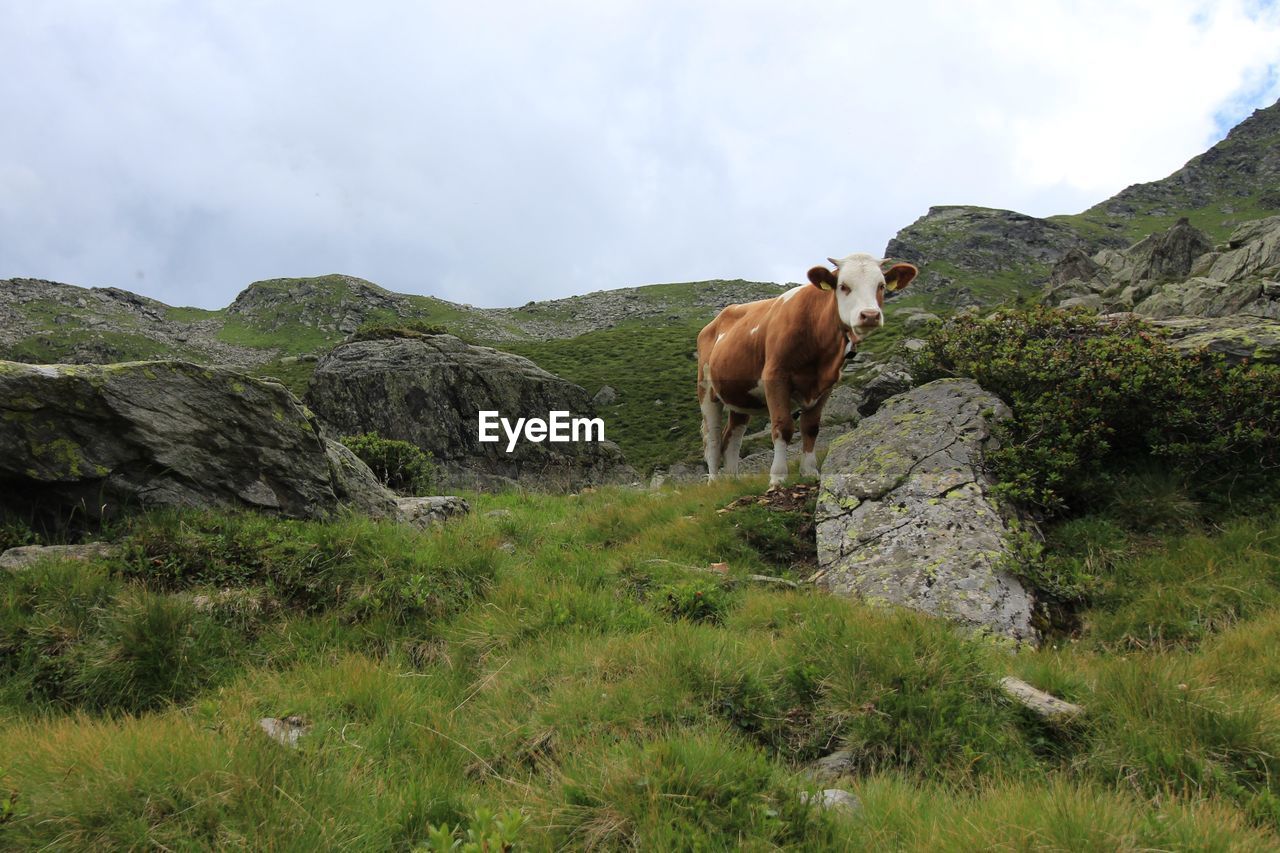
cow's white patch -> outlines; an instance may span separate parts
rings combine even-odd
[[[500,426],[507,439],[506,452],[512,453],[521,437],[530,442],[539,443],[546,441],[553,443],[588,441],[600,442],[604,440],[604,421],[600,418],[572,418],[568,411],[560,410],[550,411],[546,419],[535,417],[511,420],[501,416],[497,410],[483,410],[478,413],[478,441],[482,443],[495,443],[501,440],[498,431]]]
[[[737,476],[739,469],[741,443],[746,430],[746,424],[734,428],[730,435],[727,445],[724,450],[724,472],[726,476]]]
[[[758,325],[749,330],[751,335],[755,335],[759,330],[760,326]]]
[[[788,301],[798,294],[803,289],[809,285],[799,285],[792,288],[783,293],[779,298],[784,302]]]
[[[807,477],[816,477],[819,473],[816,461],[816,453],[812,451],[803,453],[800,469],[800,475]]]
[[[704,441],[704,458],[706,462],[708,471],[708,480],[716,480],[721,453],[720,442],[720,432],[721,410],[719,404],[708,393],[701,402],[702,417],[703,421],[702,426]]]
[[[780,485],[785,480],[787,473],[787,464],[786,459],[787,443],[780,438],[774,439],[774,458],[770,470],[770,486]]]
[[[718,343],[717,344],[724,338],[726,333],[720,333],[717,337],[715,343]]]

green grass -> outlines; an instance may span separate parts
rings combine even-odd
[[[696,336],[706,321],[701,318],[660,323],[635,321],[568,339],[505,343],[503,349],[528,357],[543,368],[585,388],[592,395],[605,384],[618,391],[618,402],[597,412],[605,421],[606,437],[620,444],[629,463],[642,472],[696,454],[700,445],[700,415],[696,395]]]
[[[437,532],[419,534],[361,520],[324,525],[217,514],[160,514],[117,531],[124,555],[89,565],[46,564],[0,582],[0,799],[14,795],[10,818],[0,817],[0,847],[248,846],[321,849],[411,847],[443,824],[484,829],[483,810],[526,816],[517,840],[531,849],[969,849],[992,846],[1115,849],[1269,849],[1279,845],[1280,713],[1271,645],[1280,630],[1273,589],[1280,520],[1235,520],[1222,535],[1152,534],[1108,557],[1109,592],[1089,605],[1079,631],[1019,656],[926,618],[746,582],[746,574],[784,572],[772,517],[717,510],[764,483],[748,481],[653,492],[606,489],[575,496],[474,495],[474,514]],[[804,763],[839,746],[851,751],[858,775],[842,782],[865,803],[860,815],[843,820],[802,804]],[[995,683],[1012,672],[1087,707],[1085,721],[1065,728],[1046,727],[1003,698]],[[313,727],[295,751],[278,746],[255,728],[259,717],[299,714]],[[1173,634],[1192,612],[1230,614],[1199,621],[1195,640]],[[1124,642],[1138,622],[1164,642]],[[713,562],[730,564],[727,577],[691,570]]]
[[[1185,215],[1191,224],[1204,232],[1217,244],[1225,243],[1232,232],[1243,223],[1275,215],[1280,211],[1263,203],[1259,194],[1246,198],[1232,198],[1228,204],[1230,212],[1221,201],[1197,208],[1187,208],[1175,203],[1166,206],[1173,212],[1162,214],[1140,213],[1128,218],[1111,217],[1101,210],[1091,209],[1078,214],[1051,216],[1050,220],[1069,225],[1087,239],[1098,241],[1120,239],[1131,245],[1151,234],[1164,232]]]

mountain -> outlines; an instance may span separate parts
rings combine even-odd
[[[997,303],[1014,297],[1035,295],[1047,282],[1052,266],[1075,247],[1090,255],[1103,248],[1123,249],[1149,235],[1167,230],[1183,217],[1215,241],[1224,242],[1239,224],[1280,213],[1280,103],[1258,110],[1229,132],[1228,136],[1169,176],[1154,182],[1133,185],[1081,213],[1038,218],[1011,211],[961,206],[934,207],[890,240],[884,254],[921,265],[920,279],[905,295],[913,302],[942,307]]]

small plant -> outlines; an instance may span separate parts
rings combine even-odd
[[[6,519],[0,522],[0,553],[10,548],[38,544],[38,537],[28,524],[18,519]]]
[[[726,610],[725,594],[719,584],[703,581],[688,581],[669,585],[655,594],[653,600],[657,609],[669,619],[683,619],[695,622],[704,622],[717,623],[721,622]]]
[[[406,441],[382,438],[375,431],[361,434],[341,437],[341,442],[365,462],[380,480],[391,489],[402,494],[417,495],[429,493],[436,476],[436,470],[431,454]]]
[[[520,811],[511,810],[498,815],[484,807],[477,807],[472,813],[469,824],[464,833],[461,826],[451,827],[446,823],[429,827],[427,841],[417,847],[418,850],[439,853],[446,851],[460,851],[464,853],[501,853],[518,849],[516,839],[527,820]]]

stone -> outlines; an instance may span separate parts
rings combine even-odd
[[[451,519],[469,514],[471,505],[465,500],[456,496],[428,496],[424,497],[405,497],[397,498],[396,519],[401,523],[424,529],[440,525]]]
[[[513,517],[512,511],[505,509],[494,509],[484,513],[484,518],[500,519]]]
[[[1232,234],[1228,242],[1226,251],[1216,254],[1209,263],[1197,268],[1199,274],[1216,280],[1229,282],[1268,278],[1275,279],[1280,273],[1280,215],[1242,224]]]
[[[816,514],[819,570],[813,579],[821,589],[877,604],[903,606],[1019,641],[1036,642],[1032,596],[1010,572],[1015,556],[1015,525],[991,495],[992,481],[983,469],[983,452],[992,442],[992,426],[1011,414],[1004,403],[969,379],[938,380],[887,400],[875,414],[832,443],[824,464]]]
[[[1280,320],[1248,315],[1235,315],[1215,318],[1181,317],[1151,321],[1153,325],[1168,331],[1174,347],[1191,353],[1204,347],[1212,352],[1221,353],[1231,362],[1239,362],[1245,359],[1261,363],[1280,364]]]
[[[550,411],[568,411],[572,417],[591,417],[593,410],[586,390],[545,371],[527,359],[486,347],[472,346],[449,334],[354,341],[340,345],[318,361],[305,400],[318,417],[340,434],[375,432],[384,438],[408,441],[432,455],[442,484],[448,488],[502,488],[517,484],[530,488],[569,491],[588,485],[633,482],[636,476],[613,441],[582,441],[563,443],[519,441],[511,454],[506,452],[507,440],[480,443],[478,432],[479,411],[495,411],[505,418],[536,417],[546,419]]]
[[[1046,721],[1058,723],[1069,721],[1082,715],[1084,710],[1081,706],[1067,702],[1039,689],[1016,677],[1008,676],[1000,680],[1001,690],[1013,700]]]
[[[18,571],[26,569],[42,560],[63,560],[84,561],[109,556],[112,552],[112,547],[105,543],[96,542],[83,544],[43,546],[39,545],[20,546],[8,549],[0,554],[0,570]]]
[[[283,718],[263,718],[258,721],[259,726],[271,739],[284,746],[297,749],[299,739],[311,731],[312,727],[306,720],[297,715],[291,715]]]
[[[858,797],[849,792],[839,789],[824,789],[813,795],[806,792],[800,792],[800,800],[806,804],[812,803],[824,811],[830,811],[842,816],[852,816],[861,811],[862,805]]]
[[[593,407],[599,409],[614,404],[618,399],[618,394],[616,390],[610,386],[606,385],[599,389],[591,401]]]
[[[73,509],[95,519],[129,509],[157,507],[249,508],[291,518],[329,519],[347,507],[374,516],[388,516],[394,509],[394,497],[352,453],[322,437],[320,424],[285,387],[230,370],[175,361],[157,361],[99,365],[31,365],[0,361],[0,510],[65,517]]]
[[[830,783],[846,777],[857,775],[857,766],[850,751],[846,750],[838,750],[813,762],[806,771],[809,777],[821,783]]]
[[[1096,312],[1102,308],[1103,304],[1102,297],[1096,293],[1090,293],[1085,295],[1068,298],[1059,303],[1061,308],[1068,308],[1079,307]]]
[[[896,360],[890,360],[873,367],[868,377],[863,383],[858,391],[859,399],[857,410],[860,416],[865,417],[874,414],[885,400],[912,387],[913,379],[905,364]]]
[[[916,313],[905,316],[902,321],[903,328],[911,332],[920,332],[935,326],[941,325],[942,321],[935,313]]]

